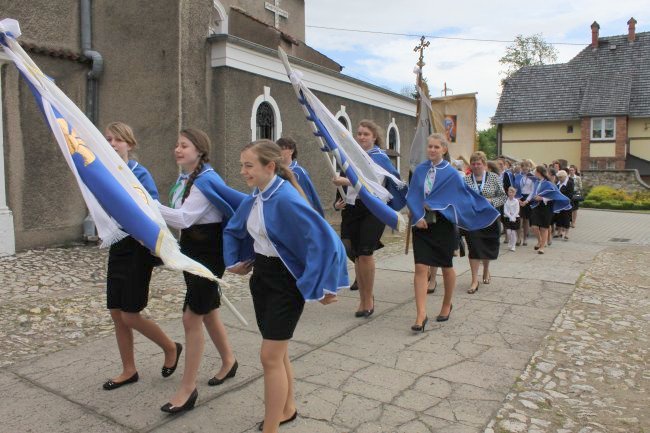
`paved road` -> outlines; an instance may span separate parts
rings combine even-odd
[[[581,210],[577,229],[572,230],[570,242],[555,242],[543,257],[533,253],[532,247],[504,253],[492,268],[492,284],[482,286],[474,296],[464,293],[470,281],[466,259],[457,259],[458,284],[451,321],[431,326],[425,333],[414,335],[409,329],[415,317],[412,296],[412,257],[399,254],[400,245],[389,246],[378,261],[375,315],[369,320],[353,318],[357,304],[355,292],[342,293],[339,303],[330,306],[308,305],[289,349],[295,366],[299,420],[282,428],[281,432],[482,432],[488,426],[505,431],[529,431],[496,424],[496,413],[508,420],[507,400],[522,372],[529,371],[531,359],[544,345],[554,321],[574,292],[576,282],[593,264],[593,258],[612,246],[650,244],[650,215]],[[15,353],[0,375],[0,383],[6,391],[0,411],[0,432],[177,432],[210,431],[252,433],[263,414],[261,367],[258,358],[260,339],[257,329],[241,327],[227,311],[223,314],[241,368],[235,379],[215,388],[204,385],[218,364],[216,351],[209,345],[200,373],[199,402],[194,411],[179,417],[169,417],[158,410],[181,379],[178,373],[166,380],[159,375],[162,358],[155,345],[139,337],[135,343],[141,381],[112,392],[101,391],[101,383],[117,371],[118,357],[113,336],[92,332],[86,314],[104,318],[101,272],[92,279],[62,279],[63,284],[44,279],[42,283],[0,293],[0,320],[18,308],[27,319],[22,326],[28,333],[34,325],[55,318],[49,328],[56,328],[61,302],[71,302],[75,291],[57,290],[63,294],[46,298],[58,313],[43,307],[38,313],[32,313],[34,299],[43,302],[45,292],[56,285],[79,286],[85,304],[96,302],[77,317],[81,334],[72,340],[54,337],[40,344],[38,352]],[[41,265],[37,273],[24,265],[25,255],[0,260],[4,285],[50,273],[59,262],[61,274],[80,268],[64,266],[66,254],[77,254],[87,260],[82,268],[101,268],[104,259],[84,250],[35,252]],[[182,326],[176,316],[160,321],[169,334],[182,342]],[[177,294],[165,293],[152,313],[178,308]],[[235,305],[248,317],[253,318],[251,302],[242,292]],[[438,313],[442,295],[438,292],[429,297],[429,315]],[[34,334],[21,336],[23,346],[39,340]],[[563,433],[590,431],[577,424]],[[0,336],[6,341],[12,341],[13,330]],[[525,428],[536,428],[527,417]]]

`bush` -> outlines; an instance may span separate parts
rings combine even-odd
[[[615,209],[618,210],[650,210],[650,192],[643,192],[627,193],[623,190],[619,190],[606,186],[596,186],[590,190],[581,206],[587,208]]]

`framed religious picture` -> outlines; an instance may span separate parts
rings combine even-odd
[[[450,143],[455,143],[457,135],[457,115],[445,115],[444,120],[444,127],[447,140]]]

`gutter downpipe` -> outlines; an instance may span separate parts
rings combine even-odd
[[[104,60],[99,52],[92,50],[91,0],[80,0],[80,18],[81,40],[81,48],[83,55],[91,60],[91,70],[87,73],[86,106],[85,114],[91,121],[94,125],[98,120],[98,81],[103,71]],[[95,223],[89,213],[83,222],[83,236],[84,240],[93,242],[98,240]]]

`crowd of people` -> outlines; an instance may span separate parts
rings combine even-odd
[[[242,275],[252,272],[249,282],[257,325],[262,336],[260,359],[264,373],[265,419],[259,423],[259,431],[276,433],[279,425],[295,420],[297,413],[288,347],[306,302],[334,303],[340,288],[358,289],[359,305],[353,316],[364,319],[374,314],[375,251],[382,247],[381,238],[386,225],[365,206],[356,189],[343,174],[333,177],[332,184],[343,189],[345,196],[339,195],[333,207],[341,212],[341,233],[337,235],[325,219],[323,207],[307,171],[297,163],[298,144],[287,136],[276,141],[258,140],[243,146],[240,156],[241,176],[252,192],[244,194],[229,187],[209,163],[210,141],[206,133],[192,128],[181,130],[172,153],[181,172],[164,203],[157,203],[167,225],[180,231],[181,252],[202,264],[220,278],[227,271]],[[427,141],[427,159],[414,168],[407,188],[382,148],[383,135],[378,125],[368,119],[359,122],[355,140],[378,170],[380,183],[390,184],[400,197],[393,196],[387,204],[399,212],[406,202],[413,238],[415,318],[411,331],[424,332],[429,319],[426,309],[427,294],[435,291],[437,269],[441,268],[444,290],[441,308],[435,320],[443,323],[451,317],[456,279],[453,257],[468,255],[471,272],[470,295],[491,282],[489,264],[499,256],[502,233],[510,251],[526,244],[531,226],[537,239],[534,249],[541,255],[554,238],[568,240],[569,229],[575,226],[581,182],[576,167],[563,168],[557,161],[548,167],[525,160],[515,165],[505,157],[489,162],[483,152],[474,152],[468,162],[451,160],[445,134],[432,134]],[[175,372],[182,352],[186,353],[181,385],[160,410],[174,415],[192,409],[198,399],[197,376],[204,353],[204,326],[222,360],[218,370],[206,383],[215,387],[236,376],[238,363],[219,313],[221,291],[218,282],[185,273],[186,294],[183,309],[184,344],[172,341],[156,323],[140,314],[147,305],[152,270],[160,261],[132,237],[128,237],[112,245],[109,255],[107,278],[107,307],[113,320],[122,366],[121,373],[102,384],[104,389],[113,390],[138,381],[133,345],[133,329],[156,343],[165,354],[160,376],[167,378]],[[160,199],[153,179],[145,167],[130,157],[137,143],[130,126],[117,122],[108,125],[104,136],[154,199]],[[350,286],[347,271],[347,259],[354,263],[356,281]]]

